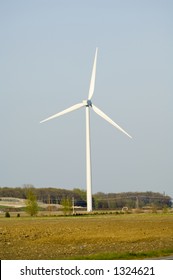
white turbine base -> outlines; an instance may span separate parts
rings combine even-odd
[[[87,197],[87,212],[91,212],[92,210],[92,187],[91,164],[91,155],[90,138],[90,110],[88,106],[86,106],[86,179]]]

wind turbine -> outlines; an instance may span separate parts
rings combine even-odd
[[[91,100],[93,95],[95,86],[96,68],[97,56],[98,48],[96,48],[95,56],[93,66],[91,78],[89,91],[88,98],[87,100],[83,100],[82,103],[79,103],[72,106],[43,120],[39,123],[42,123],[58,117],[70,112],[74,111],[83,107],[85,107],[86,111],[86,175],[87,195],[87,211],[90,212],[92,211],[92,191],[91,160],[90,137],[90,109],[93,109],[96,114],[97,114],[112,125],[125,134],[129,137],[132,138],[128,133],[117,124],[109,117],[103,112],[93,104]]]

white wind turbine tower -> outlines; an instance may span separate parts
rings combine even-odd
[[[111,124],[129,137],[132,138],[129,134],[125,131],[110,118],[103,112],[92,103],[91,101],[94,91],[95,85],[96,69],[97,55],[98,49],[96,48],[95,56],[94,61],[91,78],[89,91],[88,98],[89,99],[85,100],[81,103],[79,103],[68,108],[45,119],[40,122],[41,123],[45,122],[58,117],[67,113],[74,111],[83,107],[85,107],[86,111],[86,175],[87,195],[87,211],[90,212],[92,211],[92,188],[91,167],[91,159],[90,138],[90,109],[92,108],[94,111],[96,113],[105,120]]]

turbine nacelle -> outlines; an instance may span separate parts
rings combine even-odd
[[[89,100],[83,100],[83,102],[84,106],[88,107],[92,107],[92,103],[91,100],[87,99]]]

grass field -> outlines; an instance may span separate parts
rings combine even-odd
[[[56,259],[135,259],[140,259],[164,255],[173,254],[173,214],[133,214],[113,215],[100,215],[65,217],[34,217],[36,218],[24,217],[0,218],[0,259],[31,259]]]

